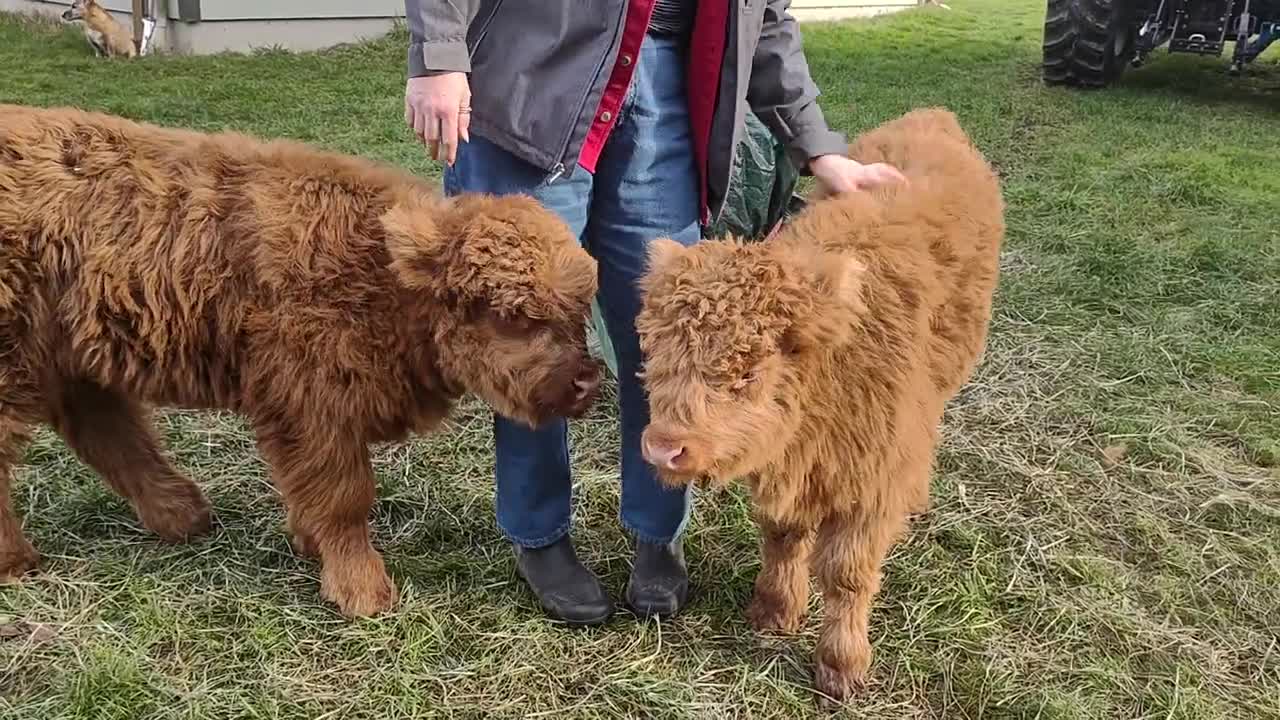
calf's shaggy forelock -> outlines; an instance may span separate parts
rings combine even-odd
[[[870,606],[879,586],[882,560],[914,511],[924,510],[943,408],[970,375],[985,345],[1004,229],[1002,197],[997,177],[949,111],[932,109],[913,112],[863,135],[851,147],[851,156],[864,163],[889,162],[903,171],[909,185],[833,197],[819,187],[805,210],[768,242],[709,241],[687,248],[670,241],[655,242],[643,288],[644,303],[637,324],[645,359],[644,376],[652,417],[643,437],[644,453],[667,484],[747,479],[763,536],[762,565],[749,615],[757,629],[796,629],[804,618],[810,570],[816,574],[826,602],[826,616],[816,652],[816,683],[827,696],[842,699],[863,683],[872,658],[866,629]]]
[[[387,232],[391,266],[405,286],[421,292],[451,311],[440,319],[435,330],[440,366],[458,383],[481,396],[501,413],[535,426],[560,413],[577,414],[582,382],[594,387],[596,367],[586,359],[586,315],[596,288],[596,263],[578,245],[563,222],[529,197],[465,196],[453,202],[454,219],[425,225],[426,208],[399,205],[381,218]]]
[[[145,526],[172,540],[205,530],[209,507],[200,490],[165,458],[146,416],[150,405],[233,410],[247,416],[286,505],[295,546],[322,559],[321,593],[349,615],[368,615],[392,606],[397,593],[369,539],[367,518],[375,493],[367,446],[435,428],[461,393],[471,390],[506,415],[534,426],[554,416],[579,416],[592,402],[600,370],[586,347],[586,322],[596,285],[596,266],[563,222],[529,198],[475,196],[447,199],[408,173],[295,143],[173,130],[76,110],[0,106],[0,580],[32,568],[37,557],[9,503],[10,472],[33,425],[48,421],[86,463],[131,503]]]
[[[803,408],[793,388],[806,381],[801,362],[808,350],[844,343],[863,304],[858,292],[863,265],[855,259],[819,250],[790,253],[771,243],[741,243],[733,239],[705,241],[692,252],[665,240],[655,251],[646,291],[648,302],[638,323],[646,356],[644,372],[654,419],[647,436],[650,446],[670,445],[678,439],[685,452],[659,468],[663,477],[674,483],[696,479],[722,482],[753,471],[798,430]]]

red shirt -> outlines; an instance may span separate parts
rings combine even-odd
[[[708,148],[722,65],[726,46],[731,0],[702,0],[698,5],[691,38],[687,81],[689,110],[695,157],[699,171],[701,192],[700,205],[703,222],[708,218]],[[639,51],[646,34],[655,0],[632,0],[628,4],[622,32],[621,45],[578,161],[583,168],[594,173],[600,155],[614,126],[631,81]]]

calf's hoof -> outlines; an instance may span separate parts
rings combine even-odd
[[[209,502],[199,490],[192,485],[189,489],[183,489],[170,498],[148,498],[146,504],[139,504],[135,509],[140,520],[145,527],[167,541],[179,543],[207,533],[211,525],[211,514]]]
[[[40,558],[39,554],[29,542],[24,539],[19,539],[15,546],[0,551],[0,584],[11,584],[19,582],[22,576],[30,572],[36,568]]]
[[[862,663],[855,663],[840,667],[820,658],[816,661],[814,680],[816,689],[820,692],[819,703],[824,707],[830,707],[844,702],[860,693],[865,686],[869,659]]]
[[[778,597],[770,594],[757,591],[746,611],[747,617],[753,629],[759,632],[765,632],[774,631],[788,633],[793,633],[799,630],[803,622],[803,611],[798,609],[791,609]]]
[[[382,560],[375,556],[374,560],[349,562],[332,565],[326,564],[321,580],[321,594],[324,599],[334,603],[342,614],[350,618],[371,617],[392,609],[398,603],[398,592],[394,583],[387,574]]]

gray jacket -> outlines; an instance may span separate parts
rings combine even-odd
[[[407,62],[410,77],[445,71],[469,72],[471,76],[471,130],[551,174],[572,172],[619,51],[628,0],[569,2],[565,0],[405,0],[411,39]],[[847,140],[829,128],[817,103],[818,91],[810,76],[796,21],[786,12],[791,0],[700,0],[729,3],[727,41],[707,153],[706,188],[711,219],[718,218],[728,192],[734,151],[743,135],[747,110],[753,111],[785,146],[791,159],[803,173],[813,156],[847,153]]]

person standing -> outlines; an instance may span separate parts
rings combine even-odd
[[[892,166],[860,164],[847,157],[847,139],[827,126],[801,46],[800,31],[784,0],[405,0],[410,36],[404,118],[435,159],[445,162],[445,193],[529,194],[564,219],[599,264],[598,307],[617,359],[621,438],[621,523],[635,542],[632,569],[625,593],[626,604],[640,616],[674,616],[687,600],[688,578],[681,540],[691,509],[689,491],[665,488],[643,459],[639,440],[649,418],[647,400],[637,375],[642,360],[635,328],[649,241],[664,236],[688,245],[700,240],[701,226],[717,216],[728,195],[733,152],[743,134],[747,110],[755,112],[785,146],[791,162],[839,193],[902,180]],[[596,624],[608,620],[615,605],[595,574],[579,561],[570,533],[572,488],[566,422],[559,421],[535,430],[495,415],[497,523],[514,548],[517,569],[549,615],[572,624]]]

